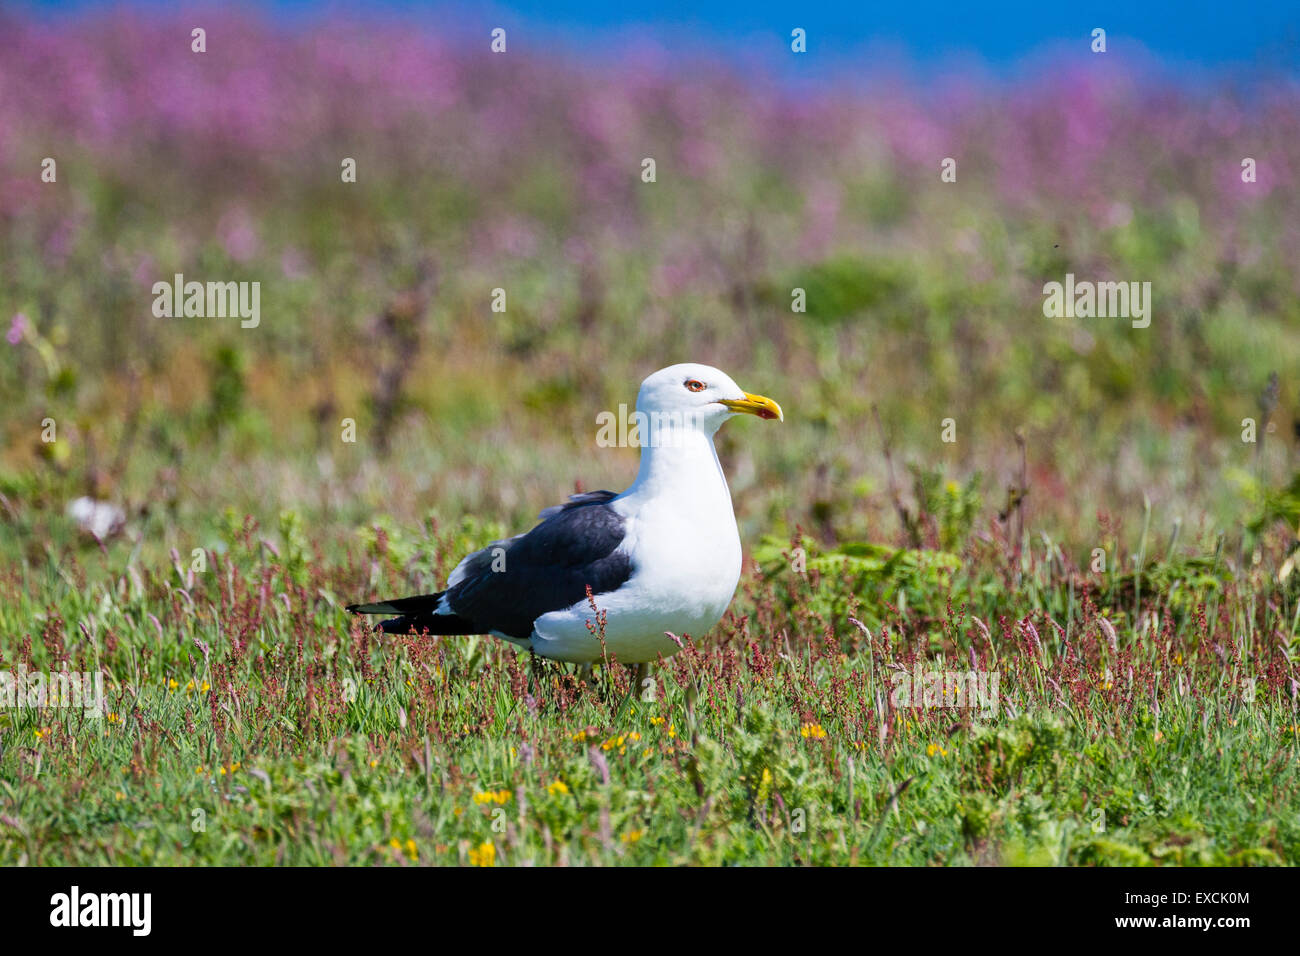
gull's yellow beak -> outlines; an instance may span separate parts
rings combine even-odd
[[[764,419],[769,419],[783,420],[783,412],[780,405],[772,399],[761,395],[745,393],[744,399],[735,400],[720,400],[720,403],[733,411],[752,414]]]

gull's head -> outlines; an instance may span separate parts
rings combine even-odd
[[[712,434],[730,417],[739,413],[753,414],[765,419],[784,420],[780,404],[769,398],[744,391],[725,373],[714,367],[693,363],[682,363],[659,370],[643,380],[635,408],[649,417],[660,416]]]

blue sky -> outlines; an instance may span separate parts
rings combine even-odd
[[[631,38],[653,38],[670,49],[686,46],[723,56],[787,55],[790,31],[795,25],[808,30],[809,55],[789,68],[809,71],[893,59],[923,71],[935,65],[981,68],[997,75],[1027,62],[1038,63],[1086,55],[1092,28],[1106,28],[1110,55],[1150,64],[1152,60],[1176,73],[1256,73],[1260,70],[1300,75],[1300,1],[1268,0],[1252,3],[1201,0],[1093,3],[1011,2],[1000,3],[885,2],[778,2],[774,0],[719,0],[697,3],[650,0],[502,0],[486,4],[424,4],[403,0],[380,0],[337,7],[354,15],[385,9],[388,15],[436,29],[480,31],[490,24],[515,28],[515,42],[609,52]],[[278,17],[292,21],[331,7],[298,0],[272,0],[242,4],[272,10]],[[36,0],[28,5],[44,11],[115,5],[86,0],[69,3]],[[176,3],[143,0],[133,5],[173,8]]]
[[[883,40],[904,46],[918,59],[973,53],[993,64],[1012,62],[1053,41],[1086,40],[1093,27],[1105,27],[1111,37],[1133,37],[1160,56],[1205,65],[1254,62],[1263,53],[1279,65],[1288,55],[1293,65],[1300,59],[1300,2],[1237,3],[1200,0],[1178,2],[1072,3],[1016,2],[1001,3],[869,2],[798,3],[767,0],[728,0],[699,4],[632,0],[598,3],[587,0],[515,0],[496,5],[530,20],[581,27],[688,24],[719,38],[766,32],[785,37],[796,24],[810,31],[810,52],[849,53],[871,41]]]

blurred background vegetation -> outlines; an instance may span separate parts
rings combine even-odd
[[[536,49],[499,56],[416,29],[335,19],[291,31],[245,13],[206,16],[208,53],[190,52],[188,19],[123,11],[57,19],[0,13],[0,407],[0,557],[43,561],[97,548],[65,511],[82,494],[121,507],[125,525],[105,546],[126,557],[219,548],[245,513],[323,549],[358,546],[358,529],[461,525],[465,515],[494,516],[483,534],[526,527],[538,510],[577,488],[622,488],[636,473],[636,450],[596,450],[596,413],[633,401],[641,378],[673,361],[705,361],[785,405],[785,425],[733,422],[719,438],[746,544],[807,534],[824,544],[865,541],[961,549],[973,539],[1046,532],[1082,564],[1092,548],[1137,537],[1148,500],[1158,527],[1181,522],[1183,544],[1211,546],[1219,533],[1296,522],[1300,496],[1284,490],[1296,469],[1300,293],[1300,93],[1293,84],[1179,86],[1126,72],[1121,57],[1041,73],[1034,82],[935,89],[804,87],[703,59],[628,55],[614,68]],[[1119,318],[1045,319],[1042,286],[1070,272],[1080,279],[1151,282],[1155,309],[1147,330]],[[261,282],[261,326],[242,330],[237,319],[154,318],[152,285],[178,273],[191,280]],[[1262,445],[1242,442],[1244,418],[1256,419]],[[943,158],[957,159],[957,182],[940,182]],[[40,181],[42,158],[57,160],[57,182]],[[1242,158],[1257,160],[1257,182],[1241,181]],[[344,157],[357,160],[357,182],[340,181]],[[506,289],[507,312],[491,312],[492,289]],[[791,312],[794,288],[807,290],[807,313]],[[656,160],[656,183],[641,181],[643,158]],[[342,442],[343,419],[355,419],[357,442]],[[57,442],[42,442],[43,420],[56,421]],[[945,418],[955,419],[956,442],[940,440]]]

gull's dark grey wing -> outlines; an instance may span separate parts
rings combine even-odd
[[[610,490],[598,490],[571,495],[566,503],[549,507],[540,512],[538,516],[539,521],[544,521],[565,510],[592,503],[607,503],[618,495]]]
[[[624,518],[608,505],[615,493],[602,491],[572,496],[568,503],[542,511],[541,522],[528,533],[495,543],[467,557],[452,573],[447,590],[435,594],[349,607],[355,613],[393,613],[401,616],[380,625],[389,633],[406,633],[412,629],[444,634],[498,633],[520,640],[528,640],[538,617],[583,601],[588,585],[595,595],[618,589],[632,574],[631,560],[619,547],[625,535]]]

